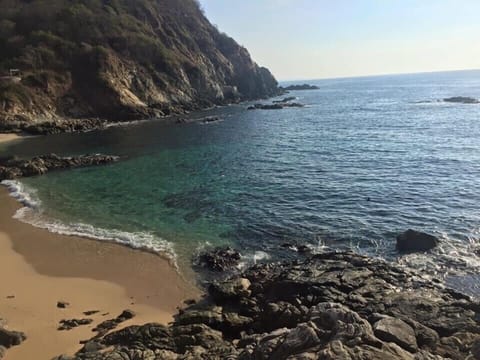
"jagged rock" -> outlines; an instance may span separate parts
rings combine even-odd
[[[240,253],[236,250],[229,247],[224,248],[216,248],[210,251],[205,252],[199,255],[199,263],[201,266],[210,270],[220,272],[230,270],[239,264],[241,257]]]
[[[115,156],[103,155],[102,154],[86,155],[74,157],[60,157],[54,154],[35,157],[29,160],[23,160],[14,158],[4,159],[0,162],[0,181],[5,180],[9,180],[21,177],[27,177],[45,174],[46,172],[56,170],[92,166],[103,165],[117,161],[119,158]],[[69,305],[67,302],[58,301],[57,307],[64,308]]]
[[[220,303],[233,299],[243,297],[248,297],[251,293],[249,289],[251,285],[250,280],[243,278],[239,278],[233,280],[220,282],[216,282],[212,283],[209,287],[209,292],[213,298],[218,302],[216,303]]]
[[[445,357],[456,360],[473,359],[480,353],[480,304],[462,295],[419,277],[408,271],[382,261],[348,253],[328,253],[316,255],[303,261],[257,264],[242,273],[212,287],[216,289],[205,299],[181,311],[169,327],[153,324],[129,327],[91,340],[103,347],[101,351],[79,352],[74,360],[120,360],[165,359],[187,360],[232,359],[247,360],[270,359],[346,359],[439,360]],[[90,344],[88,349],[94,349],[98,345]]]
[[[469,104],[479,104],[480,102],[480,100],[474,98],[468,97],[456,96],[458,97],[454,97],[446,98],[443,100],[446,102],[458,103]]]
[[[374,334],[380,339],[387,342],[393,342],[405,349],[411,352],[415,352],[418,348],[414,330],[408,324],[403,321],[399,319],[389,317],[385,317],[374,324]]]
[[[427,251],[436,247],[439,243],[439,239],[432,235],[410,229],[397,236],[397,250],[401,252],[406,252]]]
[[[26,339],[26,335],[22,332],[15,331],[11,331],[0,327],[0,346],[2,346],[8,349],[9,348],[13,346],[19,345]]]

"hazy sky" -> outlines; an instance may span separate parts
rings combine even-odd
[[[380,74],[403,73],[480,68],[480,0],[239,0],[200,0],[209,20],[247,48],[258,63],[269,68],[279,80],[305,79]]]

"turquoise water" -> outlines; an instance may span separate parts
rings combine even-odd
[[[29,196],[30,207],[17,216],[29,222],[64,233],[81,233],[100,238],[110,238],[130,245],[169,251],[183,265],[189,264],[192,254],[205,245],[231,245],[239,248],[250,262],[253,257],[288,258],[298,255],[280,245],[286,242],[306,244],[314,251],[349,248],[359,252],[379,256],[434,273],[478,272],[480,260],[474,253],[480,241],[480,105],[445,103],[441,99],[452,96],[480,97],[480,71],[459,72],[308,81],[319,86],[320,90],[291,92],[308,107],[268,111],[247,111],[244,104],[209,110],[192,116],[219,115],[223,121],[206,125],[198,124],[166,125],[155,121],[83,134],[67,134],[31,139],[10,147],[7,151],[26,156],[43,153],[73,154],[100,152],[122,156],[122,161],[110,166],[53,173],[21,181],[21,193]],[[442,239],[442,246],[429,255],[414,255],[398,258],[395,249],[395,236],[410,227],[434,233]]]

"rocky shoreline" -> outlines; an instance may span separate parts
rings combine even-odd
[[[77,157],[61,157],[54,154],[49,154],[35,157],[31,159],[18,159],[14,157],[0,158],[0,181],[6,180],[10,180],[22,177],[26,177],[42,175],[50,171],[83,167],[109,164],[118,160],[120,157],[100,154],[76,156]]]
[[[140,326],[133,326],[98,337],[94,337],[74,356],[59,356],[56,360],[93,360],[120,359],[124,360],[169,359],[359,359],[480,359],[480,304],[464,295],[443,287],[439,281],[428,281],[411,272],[382,261],[347,252],[316,255],[304,261],[298,261],[255,265],[241,274],[232,276],[229,280],[211,283],[205,299],[179,312],[169,327],[153,323]]]

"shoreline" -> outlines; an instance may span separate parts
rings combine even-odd
[[[129,248],[119,244],[72,236],[59,235],[13,219],[13,213],[22,206],[8,194],[7,189],[0,188],[0,284],[0,318],[6,319],[6,328],[24,332],[28,339],[20,345],[7,350],[8,360],[18,360],[30,358],[49,358],[63,354],[73,355],[81,346],[78,341],[92,338],[92,330],[99,322],[118,316],[124,309],[131,309],[137,314],[134,318],[123,323],[119,327],[150,322],[166,324],[172,320],[183,300],[200,297],[200,291],[179,274],[167,260],[157,254]],[[83,311],[101,310],[91,317],[94,323],[67,331],[57,331],[60,319],[86,318]],[[57,301],[65,301],[72,304],[64,310],[56,307]]]

